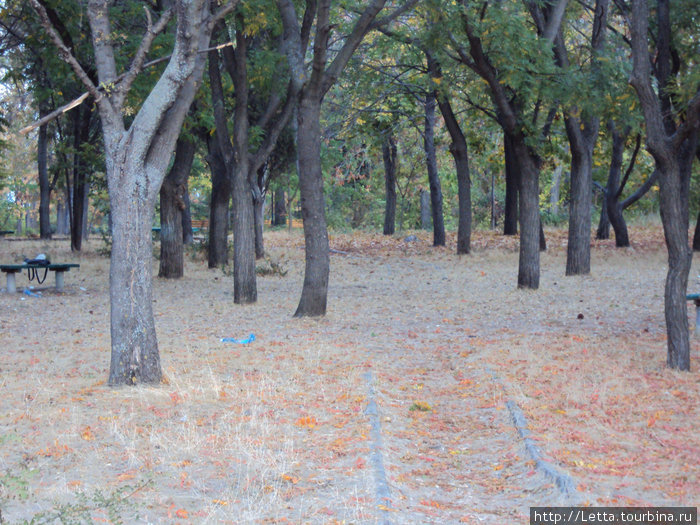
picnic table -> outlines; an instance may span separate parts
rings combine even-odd
[[[80,264],[70,263],[51,264],[47,265],[22,263],[23,264],[5,265],[0,265],[0,271],[6,273],[7,277],[7,293],[16,293],[16,281],[15,274],[27,270],[30,272],[30,277],[32,271],[37,272],[42,270],[51,271],[55,273],[56,290],[62,291],[64,286],[64,273],[70,270],[70,268],[79,268]]]

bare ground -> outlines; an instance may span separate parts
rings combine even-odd
[[[454,256],[454,238],[447,249],[432,249],[428,235],[420,233],[417,243],[367,234],[334,235],[328,316],[317,320],[292,318],[303,280],[303,238],[300,233],[270,232],[266,239],[270,255],[288,269],[286,276],[259,277],[259,303],[243,307],[232,303],[232,279],[196,258],[188,258],[184,280],[155,280],[155,309],[165,384],[116,389],[105,386],[109,357],[108,260],[96,253],[101,243],[93,240],[83,255],[70,254],[68,241],[0,241],[0,262],[11,263],[44,251],[56,262],[79,262],[81,269],[67,273],[64,293],[52,291],[52,276],[40,287],[41,297],[0,293],[0,512],[6,523],[34,522],[215,523],[527,523],[530,505],[697,505],[700,492],[700,383],[698,342],[693,341],[690,374],[666,370],[663,297],[666,257],[659,227],[632,229],[633,248],[616,250],[612,241],[594,242],[592,275],[564,278],[565,232],[548,231],[549,251],[542,256],[541,290],[530,292],[516,290],[517,241],[486,232],[475,234],[473,255]],[[511,418],[514,407],[526,417],[531,439],[545,462],[537,465]],[[563,492],[542,468],[543,463],[573,483],[571,492]],[[252,332],[257,339],[248,346],[220,342],[221,337],[243,338]],[[695,291],[699,285],[694,266],[689,287]],[[26,276],[17,277],[20,291],[27,285]]]

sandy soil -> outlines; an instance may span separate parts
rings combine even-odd
[[[0,239],[0,261],[7,264],[44,251],[55,262],[79,262],[81,269],[68,272],[63,294],[52,289],[52,276],[39,288],[40,298],[23,294],[27,275],[18,276],[19,294],[0,293],[0,521],[166,523],[527,523],[530,505],[697,505],[700,492],[700,402],[699,343],[693,340],[691,373],[667,371],[662,297],[666,260],[660,228],[632,228],[633,248],[616,250],[612,241],[594,242],[591,276],[564,277],[566,232],[548,231],[549,251],[542,256],[541,288],[537,292],[516,290],[517,243],[491,233],[476,233],[472,255],[456,257],[452,237],[447,248],[433,249],[425,232],[413,244],[379,235],[334,235],[328,316],[317,320],[292,318],[303,282],[303,238],[299,232],[270,232],[265,239],[270,254],[288,273],[258,278],[259,303],[251,306],[233,305],[232,279],[220,270],[208,270],[200,257],[188,256],[185,278],[175,281],[155,280],[154,309],[166,382],[161,385],[114,389],[105,386],[109,363],[108,259],[96,253],[102,242],[92,240],[83,254],[71,254],[67,240],[46,242]],[[513,408],[524,414],[531,436],[527,443],[513,424]],[[562,491],[541,465],[545,464],[572,483],[570,492]],[[252,332],[257,340],[247,345],[220,342],[221,337],[245,338]],[[534,444],[545,462],[537,465],[526,445]],[[700,283],[694,265],[689,287],[695,291]]]

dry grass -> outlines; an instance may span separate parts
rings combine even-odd
[[[40,298],[0,293],[0,509],[7,522],[62,515],[134,523],[370,523],[387,517],[398,523],[526,523],[528,506],[568,503],[534,467],[510,421],[504,402],[512,399],[523,409],[543,454],[578,483],[578,502],[599,505],[631,504],[694,505],[698,493],[700,396],[697,343],[693,341],[692,373],[666,371],[662,304],[665,256],[658,226],[631,230],[633,248],[616,251],[610,241],[594,243],[592,275],[565,279],[565,231],[547,231],[550,250],[543,255],[541,290],[533,292],[516,291],[517,241],[486,232],[475,235],[473,255],[459,258],[448,249],[432,249],[428,234],[418,233],[419,242],[364,234],[331,236],[333,254],[328,316],[319,320],[291,319],[303,281],[303,237],[297,232],[270,232],[266,239],[272,259],[284,262],[287,275],[259,278],[259,303],[244,307],[232,304],[232,280],[199,260],[188,259],[185,278],[175,282],[156,280],[154,306],[166,383],[156,387],[111,389],[104,385],[109,359],[107,259],[95,254],[100,242],[91,242],[84,254],[71,255],[66,241],[0,241],[0,261],[9,262],[44,251],[55,261],[80,262],[81,269],[67,273],[64,294],[45,288]],[[364,373],[372,371],[383,441],[382,454],[392,501],[377,502],[369,417],[364,414],[370,390]],[[253,331],[258,339],[250,345],[222,344],[220,337],[244,337]]]

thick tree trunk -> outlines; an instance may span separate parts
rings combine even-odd
[[[196,147],[194,143],[184,138],[180,138],[177,143],[174,162],[160,189],[160,220],[161,224],[160,243],[160,261],[158,277],[166,278],[182,278],[184,271],[182,213],[185,208],[186,181],[190,173]]]
[[[592,195],[592,155],[594,142],[587,141],[580,129],[578,119],[569,117],[565,120],[572,158],[571,165],[571,174],[568,241],[567,248],[566,276],[590,274],[591,201]]]
[[[505,202],[504,227],[503,231],[504,235],[517,235],[518,231],[518,197],[519,175],[519,168],[513,150],[512,140],[507,133],[504,133],[504,148],[505,170],[506,187]]]
[[[522,136],[512,137],[513,155],[519,166],[519,173],[518,180],[520,237],[518,283],[519,288],[535,289],[539,288],[540,268],[540,243],[543,236],[541,228],[541,220],[539,212],[539,169],[536,161],[531,155]]]
[[[40,193],[40,206],[39,210],[40,224],[40,235],[41,239],[51,239],[52,234],[51,230],[50,213],[50,199],[51,191],[48,170],[48,155],[47,124],[39,127],[37,149],[37,160],[39,181]],[[42,111],[41,117],[45,113]]]
[[[253,183],[251,179],[254,174],[249,174],[249,163],[248,140],[249,136],[248,109],[248,94],[246,37],[241,30],[236,33],[235,61],[233,65],[232,77],[236,92],[236,100],[234,114],[234,140],[235,164],[232,193],[233,201],[234,258],[234,304],[253,304],[257,299],[257,291],[255,267],[255,229],[254,208],[251,188]]]
[[[692,260],[692,251],[689,247],[688,230],[688,199],[690,170],[685,174],[682,164],[685,159],[672,156],[662,161],[660,184],[660,207],[668,254],[668,270],[665,287],[665,315],[668,347],[667,362],[669,367],[684,370],[690,370],[690,353],[686,296],[689,272]]]
[[[232,196],[233,200],[234,268],[233,274],[234,286],[234,304],[245,304],[254,303],[257,299],[257,293],[255,267],[255,242],[253,202],[247,176],[248,168],[247,162],[237,164],[234,176]]]
[[[161,379],[161,369],[152,308],[152,252],[151,233],[152,221],[151,212],[154,206],[154,198],[143,183],[148,173],[125,173],[123,177],[112,177],[123,182],[117,191],[109,191],[113,224],[110,272],[111,327],[111,341],[112,349],[109,385],[147,383],[158,383]],[[118,168],[123,170],[126,166],[122,165]]]
[[[395,231],[396,197],[396,179],[397,157],[397,147],[395,138],[390,132],[382,144],[382,149],[385,179],[385,209],[383,235],[393,235]]]
[[[329,253],[329,244],[325,214],[323,191],[323,180],[320,162],[320,100],[308,96],[301,99],[298,115],[297,139],[299,162],[299,182],[301,206],[305,241],[305,274],[301,298],[294,317],[325,315],[327,304],[327,294],[330,264]]]
[[[207,143],[209,151],[207,159],[211,171],[212,183],[210,202],[209,229],[208,258],[208,268],[214,268],[225,266],[228,262],[228,238],[229,204],[231,199],[232,183],[231,177],[218,145],[217,137],[208,137]]]
[[[433,220],[433,246],[445,246],[445,233],[443,211],[443,199],[437,166],[434,138],[436,97],[434,93],[429,93],[426,98],[425,107],[424,145],[430,190],[432,218]]]

